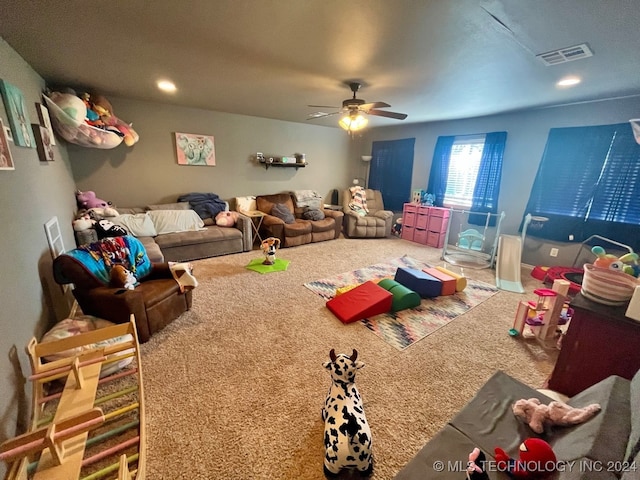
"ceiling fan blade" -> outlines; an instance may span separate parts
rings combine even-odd
[[[322,118],[334,115],[341,113],[340,111],[335,111],[337,112],[326,113],[322,112],[318,112],[310,114],[308,116],[307,120],[313,120]]]
[[[373,109],[378,108],[386,108],[392,106],[384,102],[374,102],[372,103],[367,103],[360,105],[360,108],[366,111],[373,108]]]
[[[335,106],[317,105],[307,105],[308,107],[315,108],[323,108],[338,109],[342,107]]]
[[[407,118],[407,114],[386,111],[373,109],[366,112],[370,115],[386,117],[401,120],[403,120]]]

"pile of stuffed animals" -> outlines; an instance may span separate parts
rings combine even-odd
[[[103,95],[97,94],[91,94],[86,92],[79,94],[69,88],[62,92],[54,91],[48,97],[74,121],[79,123],[83,122],[89,126],[101,129],[115,134],[123,140],[126,146],[133,146],[139,139],[138,135],[131,125],[118,118],[114,113],[112,105]]]
[[[112,207],[110,202],[107,202],[97,197],[94,191],[76,191],[76,199],[79,210],[75,220],[72,223],[74,231],[78,232],[93,228],[96,230],[99,239],[108,237],[123,236],[128,234],[124,228],[112,222],[108,219],[119,215],[116,209]]]

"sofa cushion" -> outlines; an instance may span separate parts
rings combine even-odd
[[[631,422],[631,429],[625,455],[625,460],[630,461],[640,449],[640,370],[637,371],[631,381],[630,388]],[[637,465],[640,471],[640,464]]]
[[[145,208],[141,207],[118,207],[117,210],[120,215],[125,214],[134,214],[145,213]]]
[[[500,447],[508,453],[517,457],[519,445],[528,437],[541,437],[513,415],[512,406],[515,401],[524,398],[538,398],[543,403],[547,404],[552,400],[501,371],[497,371],[480,389],[477,393],[467,404],[449,423],[454,427],[469,437],[475,445],[485,452],[493,452],[495,447]]]
[[[178,232],[160,235],[154,239],[161,249],[170,248],[180,246],[201,244],[227,240],[232,239],[241,238],[242,232],[235,228],[224,228],[216,226],[209,226],[197,231]]]
[[[585,457],[601,462],[605,465],[609,462],[621,462],[624,458],[631,427],[630,426],[631,416],[629,403],[630,395],[630,381],[617,376],[610,376],[569,399],[566,403],[575,407],[582,407],[594,403],[599,403],[603,409],[587,422],[571,427],[557,428],[549,441],[559,459],[569,461]]]
[[[294,223],[295,218],[292,212],[286,205],[282,204],[274,204],[271,210],[270,214],[279,218],[285,222],[285,223],[290,224]]]
[[[112,218],[111,221],[115,224],[125,228],[128,232],[130,234],[137,237],[152,237],[157,235],[157,232],[150,216],[145,213],[140,213],[138,214],[122,214],[117,217]]]
[[[314,221],[310,221],[312,229],[314,233],[320,232],[335,231],[335,220],[332,218],[322,218],[324,219]]]
[[[158,235],[170,233],[201,230],[205,227],[202,218],[193,210],[151,210],[147,213],[151,218],[156,229]]]

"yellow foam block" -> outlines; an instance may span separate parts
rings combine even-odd
[[[456,292],[461,292],[465,289],[467,285],[467,281],[466,277],[462,276],[444,268],[445,267],[436,266],[435,268],[441,272],[450,276],[456,279]]]
[[[335,297],[336,296],[338,296],[347,292],[357,287],[359,285],[357,284],[351,284],[353,285],[349,285],[336,289]]]

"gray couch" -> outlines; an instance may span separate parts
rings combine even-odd
[[[537,397],[544,403],[549,403],[551,399],[498,370],[484,385],[465,407],[438,432],[396,476],[396,480],[437,480],[444,479],[461,480],[465,478],[465,473],[455,466],[465,465],[474,447],[478,447],[486,454],[488,477],[493,480],[509,478],[505,473],[496,471],[493,454],[495,447],[501,447],[513,458],[518,458],[518,447],[527,437],[540,437],[550,443],[559,462],[565,462],[552,478],[566,480],[640,480],[640,371],[631,381],[612,375],[571,398],[566,403],[575,407],[583,407],[592,403],[599,403],[602,409],[596,416],[584,423],[571,427],[555,427],[541,435],[536,434],[512,414],[512,405],[517,399]],[[441,472],[439,461],[443,462],[444,468]]]
[[[137,237],[144,245],[151,262],[186,261],[248,251],[253,248],[253,239],[251,219],[242,214],[238,214],[238,219],[234,227],[222,227],[211,224],[206,225],[212,221],[205,221],[205,229],[196,231],[186,231],[175,233],[166,233],[151,237],[141,236]],[[143,207],[117,208],[120,214],[130,213],[131,214],[144,213],[150,210],[160,210],[183,209],[189,208],[187,202],[181,202],[172,204],[151,205]]]

